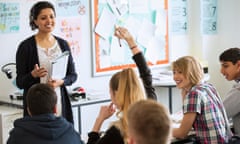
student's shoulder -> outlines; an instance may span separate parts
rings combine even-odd
[[[120,132],[120,130],[117,126],[113,125],[107,130],[109,131],[116,132]]]
[[[240,83],[238,82],[239,83],[235,83],[233,86],[233,88],[239,90],[240,92]]]
[[[118,144],[122,144],[124,143],[123,141],[123,137],[121,132],[119,128],[113,125],[105,132],[105,138],[108,139],[109,144],[110,143]]]
[[[207,82],[203,82],[203,83],[198,84],[194,86],[191,90],[192,92],[199,93],[200,91],[200,93],[211,90],[212,91],[217,92],[217,90],[213,84]]]
[[[120,121],[116,120],[118,121],[113,121],[110,125],[106,132],[106,133],[110,134],[108,133],[115,134],[120,134],[121,132],[120,128],[121,126]]]
[[[239,97],[240,93],[240,84],[239,83],[235,83],[237,84],[234,84],[232,88],[229,90],[224,99],[224,102],[226,100],[230,100],[230,99],[234,101],[237,101],[235,100],[240,101]]]
[[[196,88],[215,88],[215,86],[211,83],[207,82],[203,82],[201,83],[196,85]]]

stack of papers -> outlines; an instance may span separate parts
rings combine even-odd
[[[157,80],[166,81],[173,81],[173,75],[171,71],[165,71],[163,72],[153,73],[153,79]]]
[[[69,51],[66,51],[64,52],[53,61],[52,60],[51,73],[50,71],[51,76],[49,76],[53,79],[62,79],[64,78],[66,74],[68,61],[69,55]]]

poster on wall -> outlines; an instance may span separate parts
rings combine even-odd
[[[80,21],[81,23],[81,18],[77,17],[72,17],[74,18],[58,18],[59,28],[60,30],[59,34],[60,32],[61,37],[68,41],[68,43],[70,47],[73,58],[77,57],[80,53],[81,34],[81,28]]]
[[[92,39],[93,57],[93,76],[99,76],[109,74],[127,67],[135,67],[135,64],[131,57],[133,57],[126,42],[122,40],[117,39],[114,35],[114,30],[116,26],[120,26],[128,28],[128,29],[135,39],[138,46],[142,51],[147,60],[149,66],[158,66],[168,64],[169,60],[168,47],[168,17],[167,13],[168,5],[167,0],[129,0],[131,1],[121,0],[118,1],[114,0],[95,0],[91,2],[91,23],[92,27],[91,32]]]
[[[84,0],[56,0],[56,7],[58,16],[63,17],[71,17],[75,16],[84,15],[86,14],[86,2],[88,1]]]
[[[171,24],[171,33],[174,34],[186,34],[188,29],[188,13],[187,0],[171,0],[171,22],[170,20]]]
[[[20,26],[20,12],[19,3],[4,3],[0,2],[0,32],[1,34],[6,33],[14,33],[19,32]]]
[[[217,4],[217,0],[201,0],[201,30],[202,34],[209,35],[218,33],[217,32],[217,10],[218,12]]]
[[[72,55],[76,63],[78,61],[81,49],[82,37],[84,35],[82,29],[86,29],[84,28],[83,27],[86,22],[85,20],[88,14],[89,9],[87,4],[89,0],[56,0],[56,4],[57,22],[57,31],[60,36],[66,40],[67,40],[71,50]]]

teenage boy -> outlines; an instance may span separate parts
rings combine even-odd
[[[235,80],[236,84],[234,84],[232,88],[228,93],[223,102],[224,106],[226,110],[227,116],[230,118],[232,118],[234,131],[235,135],[239,135],[240,137],[240,82],[239,84],[240,78],[240,48],[230,48],[226,50],[219,56],[219,60],[221,64],[221,72],[225,78],[229,81]]]
[[[128,140],[128,144],[169,144],[171,140],[171,131],[172,127],[171,124],[172,124],[168,110],[161,104],[156,101],[148,99],[149,100],[141,100],[135,103],[131,106],[130,107],[127,114],[127,118],[129,126],[128,127],[128,133],[129,135]]]
[[[8,138],[7,144],[65,144],[82,144],[80,136],[74,129],[73,125],[64,118],[56,116],[56,110],[57,96],[53,88],[46,84],[39,83],[32,86],[29,90],[26,97],[27,99],[27,109],[30,115],[16,120],[15,120],[14,124],[14,128],[11,130],[9,140]]]

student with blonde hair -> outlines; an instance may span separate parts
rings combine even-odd
[[[156,101],[150,100],[142,100],[137,102],[130,106],[127,116],[129,137],[128,144],[169,144],[171,141],[172,123],[170,117],[169,111],[161,104]]]
[[[115,36],[126,41],[134,57],[132,57],[136,64],[139,71],[143,86],[140,80],[135,71],[131,68],[124,69],[114,74],[111,78],[109,86],[110,88],[110,94],[112,102],[109,106],[102,106],[94,124],[92,131],[88,135],[88,144],[126,144],[128,137],[127,131],[128,127],[127,118],[127,111],[130,105],[140,100],[148,98],[156,100],[157,98],[156,93],[155,95],[155,90],[152,85],[152,77],[151,72],[147,65],[146,61],[141,51],[136,44],[136,43],[132,36],[127,29],[122,27],[118,27],[115,31]],[[114,114],[117,109],[117,113],[116,113],[118,120],[112,123],[112,124],[108,130],[107,129],[105,133],[101,138],[100,132],[101,126],[104,121]]]
[[[232,136],[224,107],[221,98],[218,93],[215,87],[211,84],[203,81],[204,74],[201,65],[194,57],[190,56],[185,56],[178,59],[172,63],[173,75],[174,80],[177,86],[181,91],[183,107],[183,115],[184,115],[179,128],[173,129],[173,137],[179,138],[183,138],[187,136],[189,132],[193,129],[196,134],[196,142],[203,144],[223,144],[227,143],[231,136]]]
[[[88,134],[89,137],[88,142],[88,144],[98,144],[105,143],[118,144],[122,144],[126,143],[127,139],[127,127],[128,129],[126,117],[128,108],[128,107],[135,102],[140,100],[145,99],[144,89],[143,89],[141,85],[138,77],[135,72],[132,68],[127,68],[113,75],[110,81],[110,94],[112,102],[109,106],[102,106],[99,113],[98,117],[96,119],[94,126],[92,130],[93,131]],[[103,137],[100,137],[99,131],[104,120],[108,118],[114,114],[116,109],[118,110],[116,115],[117,115],[118,120],[112,123],[111,127],[106,131]]]

